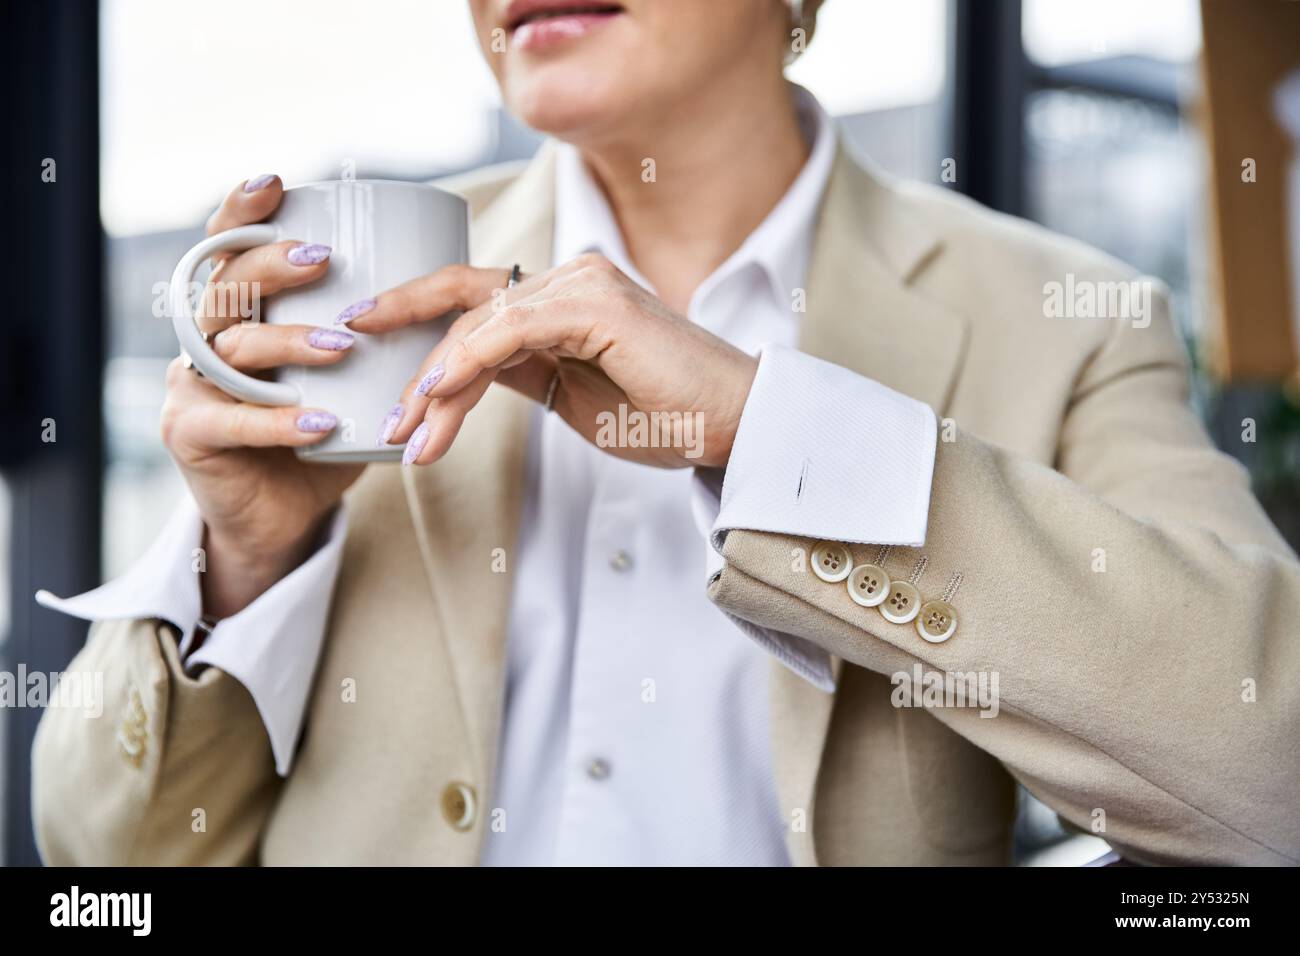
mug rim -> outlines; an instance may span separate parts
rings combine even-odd
[[[284,189],[283,193],[316,186],[333,185],[381,185],[406,187],[420,189],[430,189],[459,199],[463,198],[457,195],[428,182],[415,182],[402,180],[380,179],[359,179],[353,180],[340,179],[336,180],[320,180],[297,184]]]

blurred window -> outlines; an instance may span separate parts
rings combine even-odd
[[[929,103],[940,96],[946,74],[947,0],[909,0],[908,4],[879,0],[827,0],[819,15],[813,43],[788,71],[789,78],[811,90],[831,114],[851,114]]]
[[[417,178],[443,169],[467,167],[492,151],[497,88],[478,51],[465,1],[389,0],[360,4],[347,0],[315,0],[306,16],[301,5],[253,0],[224,0],[220,7],[163,0],[107,0],[102,5],[102,216],[106,230],[114,237],[189,228],[202,221],[230,185],[262,172],[276,172],[292,183],[339,177],[346,162],[359,177]]]
[[[1025,106],[1026,214],[1055,230],[1074,236],[1169,284],[1177,323],[1189,341],[1198,337],[1204,325],[1201,280],[1206,252],[1202,193],[1205,159],[1200,139],[1184,119],[1180,104],[1191,94],[1200,47],[1200,17],[1198,0],[1149,0],[1139,4],[1117,0],[1077,3],[1060,0],[1024,0],[1022,25],[1025,52],[1057,86],[1030,93]]]
[[[1109,57],[1144,56],[1167,61],[1188,62],[1198,56],[1200,45],[1200,22],[1198,0],[1024,0],[1022,7],[1023,40],[1026,53],[1033,62],[1046,66],[1055,66]]]

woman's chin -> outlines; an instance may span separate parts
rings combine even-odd
[[[512,111],[527,125],[538,131],[565,140],[580,141],[598,133],[607,132],[624,120],[628,113],[624,108],[611,106],[602,102],[583,103],[572,99],[564,100],[543,98],[533,103],[517,105]]]

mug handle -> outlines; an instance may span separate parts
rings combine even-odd
[[[198,370],[226,393],[240,400],[262,405],[283,406],[300,404],[302,399],[299,389],[291,383],[268,381],[250,376],[231,367],[221,359],[209,345],[196,325],[189,297],[189,289],[199,265],[216,252],[246,249],[275,242],[279,237],[277,228],[269,224],[253,224],[234,228],[201,240],[181,258],[171,278],[168,297],[174,330],[181,346]]]

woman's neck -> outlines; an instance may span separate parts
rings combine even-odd
[[[578,144],[584,159],[607,197],[632,262],[668,305],[685,314],[693,291],[741,245],[784,195],[808,158],[809,146],[802,135],[791,88],[779,74],[764,84],[743,77],[735,84],[719,84],[668,115],[650,119],[639,128],[636,141]]]

